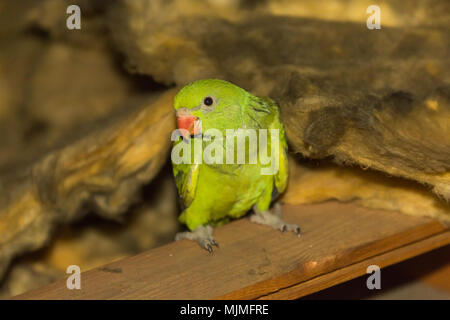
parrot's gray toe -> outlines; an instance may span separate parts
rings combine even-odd
[[[280,205],[276,204],[274,208],[274,214],[269,211],[261,211],[255,210],[255,214],[253,214],[250,218],[251,221],[259,224],[266,225],[283,232],[290,231],[295,232],[299,237],[301,233],[301,230],[299,226],[295,224],[287,224],[282,218]]]
[[[282,232],[290,231],[294,232],[299,236],[301,235],[301,231],[300,227],[295,224],[285,224],[284,223]]]
[[[191,232],[181,232],[176,234],[175,239],[176,241],[185,239],[190,240],[196,241],[201,247],[211,253],[213,252],[213,246],[219,247],[218,242],[214,239],[213,235],[213,228],[208,225],[204,226],[200,226]]]

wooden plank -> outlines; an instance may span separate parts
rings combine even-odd
[[[409,252],[408,245],[445,232],[446,228],[436,221],[428,218],[406,216],[398,213],[379,210],[369,210],[350,204],[329,202],[315,205],[284,206],[285,220],[302,226],[303,236],[297,237],[291,233],[283,234],[264,226],[254,224],[243,218],[216,229],[215,235],[221,246],[213,255],[199,248],[197,244],[189,241],[179,241],[83,273],[81,290],[68,290],[64,279],[17,297],[19,299],[224,299],[252,299],[272,296],[306,281],[403,247],[395,261],[409,258],[415,249]],[[308,291],[312,292],[323,289],[327,285],[325,280]],[[340,278],[335,276],[329,285],[338,283]],[[294,298],[296,294],[290,292],[287,297]]]
[[[420,269],[422,271],[427,270],[426,274],[419,275],[426,284],[433,286],[441,290],[447,291],[450,295],[450,246],[447,246],[446,248],[438,252],[434,252],[427,255],[425,259],[420,261],[424,261]],[[417,267],[415,271],[410,269],[406,270],[406,274],[418,275],[419,271]]]
[[[450,232],[448,231],[431,237],[405,246],[351,265],[314,278],[290,287],[288,287],[258,298],[261,300],[282,300],[297,299],[307,295],[353,279],[365,274],[368,266],[373,265],[377,265],[381,268],[391,265],[441,247],[450,244]],[[450,273],[446,273],[448,278]],[[364,282],[360,285],[364,286]]]

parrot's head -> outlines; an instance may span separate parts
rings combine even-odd
[[[249,94],[243,89],[233,84],[223,80],[213,79],[205,79],[192,82],[181,89],[174,99],[174,105],[176,112],[178,129],[187,129],[190,135],[194,135],[202,133],[209,129],[217,129],[225,133],[225,129],[237,129],[242,127],[243,123],[243,115]]]

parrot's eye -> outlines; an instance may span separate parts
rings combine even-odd
[[[215,103],[215,99],[212,97],[208,96],[203,99],[203,103],[204,105],[209,107],[214,105]]]

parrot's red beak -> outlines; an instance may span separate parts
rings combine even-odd
[[[195,116],[189,114],[186,110],[180,110],[182,109],[178,110],[176,115],[177,119],[177,123],[178,129],[184,129],[182,133],[182,135],[185,139],[189,139],[191,135],[195,135],[201,133],[200,122],[199,118]]]

